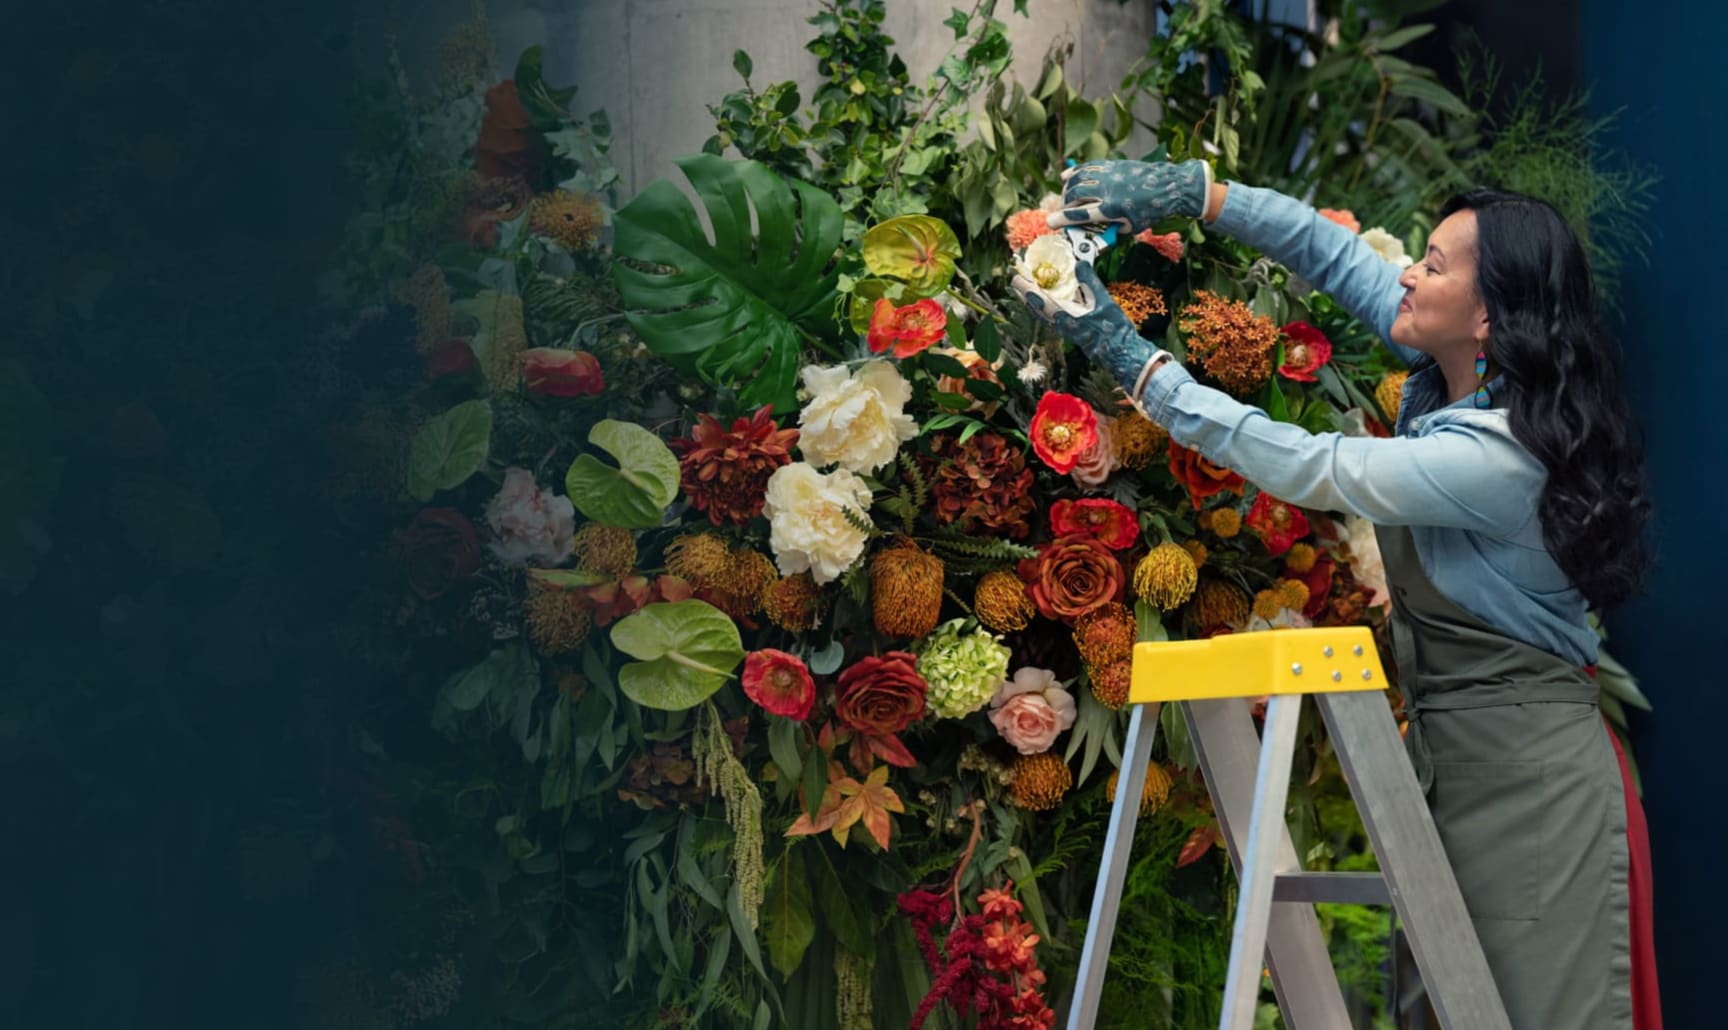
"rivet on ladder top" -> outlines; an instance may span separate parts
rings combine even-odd
[[[1362,672],[1362,680],[1368,681],[1372,679],[1372,672],[1368,669],[1364,669]]]
[[[1297,675],[1301,675],[1303,671],[1303,666],[1299,663],[1293,663],[1291,667],[1292,674]]]
[[[1328,646],[1323,649],[1323,655],[1328,658],[1333,657],[1334,653],[1334,649],[1330,646]]]
[[[1353,649],[1353,654],[1359,657],[1364,654],[1364,648],[1360,645],[1356,645]]]
[[[1342,675],[1340,671],[1334,670],[1332,674],[1332,678],[1334,682],[1338,682],[1342,680]]]

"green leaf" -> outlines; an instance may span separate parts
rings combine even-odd
[[[999,357],[1001,352],[1001,338],[993,319],[988,317],[982,317],[974,331],[973,342],[974,350],[988,362],[994,363]]]
[[[753,65],[750,57],[743,49],[736,49],[733,55],[732,62],[734,70],[743,78],[748,79],[753,72]]]
[[[808,879],[804,872],[799,849],[789,848],[775,873],[773,881],[767,891],[764,907],[764,932],[767,942],[770,961],[783,977],[790,978],[797,969],[814,936],[815,925],[811,907]]]
[[[861,241],[866,268],[874,275],[891,277],[907,283],[914,299],[933,296],[945,289],[953,277],[961,251],[958,239],[945,221],[926,215],[903,215],[888,220],[868,230]]]
[[[518,687],[523,677],[532,672],[532,660],[519,640],[515,641],[493,652],[479,663],[451,677],[440,691],[440,699],[457,711],[465,712],[475,710],[492,695],[507,696]]]
[[[768,720],[769,727],[768,734],[770,753],[783,779],[795,782],[801,777],[803,771],[802,762],[797,744],[798,728],[799,724],[786,717],[769,715]]]
[[[622,528],[652,528],[659,525],[665,509],[676,496],[680,470],[677,459],[662,440],[646,428],[633,423],[607,419],[596,423],[588,435],[589,443],[611,455],[619,465],[613,469],[589,454],[578,455],[566,473],[565,490],[578,510],[595,522]]]
[[[415,437],[411,447],[408,466],[408,490],[413,499],[428,502],[439,489],[455,489],[484,465],[489,453],[493,420],[491,408],[486,401],[477,399],[460,403],[427,422]]]
[[[954,30],[956,42],[964,37],[969,29],[970,16],[960,8],[954,7],[949,18],[945,19],[942,24],[949,26]]]
[[[1097,129],[1099,124],[1099,115],[1097,109],[1091,102],[1075,95],[1066,106],[1064,122],[1064,154],[1072,153],[1080,149]]]
[[[871,955],[873,951],[872,935],[867,915],[857,907],[853,895],[842,882],[826,850],[817,843],[815,855],[808,863],[814,874],[815,897],[824,919],[824,925],[845,948],[857,955]]]
[[[704,601],[691,600],[650,604],[615,624],[610,640],[620,650],[639,660],[621,668],[617,680],[625,695],[641,706],[664,710],[688,709],[708,698],[724,684],[744,657],[737,625],[721,611]]]
[[[818,747],[812,749],[804,758],[802,787],[804,796],[802,810],[813,818],[820,807],[828,784],[828,754]]]
[[[1287,422],[1291,421],[1286,398],[1279,384],[1279,378],[1276,371],[1263,390],[1261,407],[1265,410],[1269,417],[1278,422]],[[1275,363],[1279,362],[1282,350],[1280,346],[1280,355],[1275,357]]]
[[[1419,24],[1401,28],[1391,32],[1382,37],[1369,41],[1374,49],[1383,53],[1397,50],[1429,34],[1437,27],[1433,24]]]
[[[720,911],[724,912],[725,904],[722,898],[697,863],[696,848],[687,846],[679,849],[676,867],[680,877],[698,896]]]
[[[578,569],[531,569],[529,576],[550,586],[565,589],[574,589],[598,585],[612,578],[602,573]]]
[[[691,202],[680,189],[664,179],[652,183],[616,214],[613,272],[629,322],[650,349],[687,375],[699,375],[719,385],[739,387],[742,407],[772,403],[779,412],[791,411],[805,334],[833,335],[832,309],[838,271],[830,266],[843,236],[840,206],[826,193],[802,182],[784,180],[759,163],[698,154],[677,162],[706,209],[713,231],[713,243]]]

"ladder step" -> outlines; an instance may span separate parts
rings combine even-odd
[[[1375,872],[1289,872],[1278,874],[1275,879],[1273,897],[1274,902],[1327,903],[1365,905],[1391,905],[1391,897],[1382,874]]]

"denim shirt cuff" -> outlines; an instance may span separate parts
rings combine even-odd
[[[1161,426],[1167,426],[1170,415],[1170,404],[1174,394],[1181,386],[1195,381],[1186,369],[1172,360],[1167,362],[1153,373],[1141,396],[1135,400],[1136,405],[1147,418]]]
[[[1228,181],[1224,202],[1217,217],[1211,224],[1211,228],[1223,234],[1246,242],[1253,237],[1256,226],[1263,223],[1261,211],[1263,190],[1233,181]]]

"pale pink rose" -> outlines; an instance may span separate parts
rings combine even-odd
[[[1023,754],[1037,754],[1049,750],[1057,735],[1071,727],[1075,721],[1077,709],[1072,695],[1061,687],[1053,670],[1024,667],[1016,671],[1013,678],[1002,683],[991,700],[990,719],[1005,740]]]
[[[1100,416],[1097,421],[1097,435],[1092,445],[1080,453],[1071,474],[1077,485],[1088,490],[1100,488],[1111,474],[1121,467],[1113,448],[1112,420]]]
[[[506,469],[503,485],[485,510],[485,519],[494,536],[488,547],[500,561],[509,566],[556,565],[569,556],[574,532],[574,508],[570,498],[554,494],[552,490],[540,488],[529,471],[518,467]]]
[[[1166,259],[1174,263],[1182,260],[1185,250],[1185,246],[1179,233],[1173,232],[1162,234],[1154,234],[1148,229],[1136,235],[1135,239],[1139,242],[1151,246]]]

